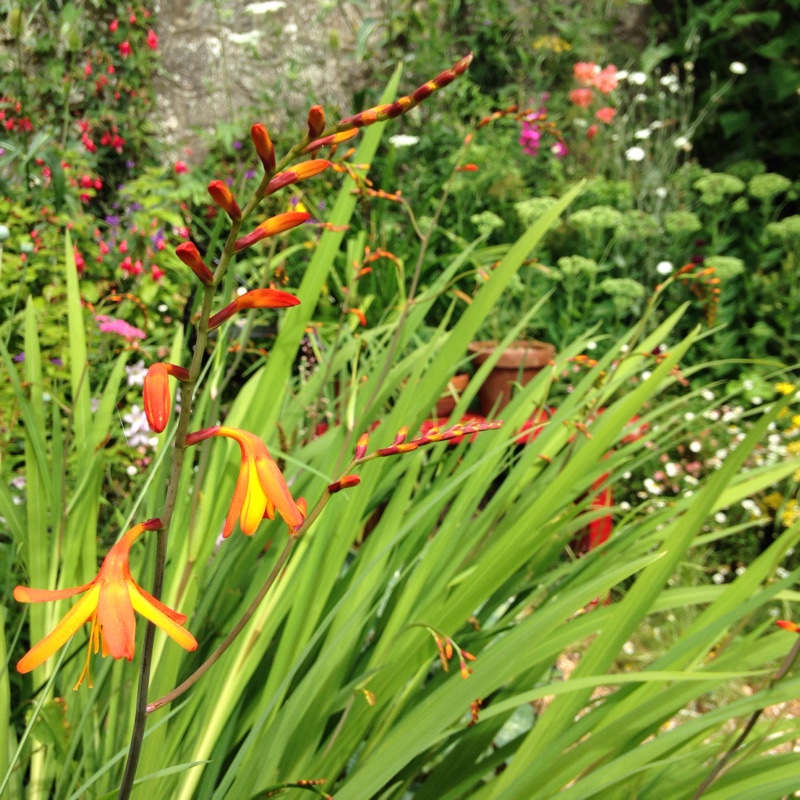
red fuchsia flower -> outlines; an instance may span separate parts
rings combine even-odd
[[[174,170],[176,174],[184,174],[188,172],[188,167],[183,160],[176,161],[174,166]]]
[[[186,369],[172,364],[164,363],[154,363],[149,367],[144,379],[143,390],[143,401],[145,413],[150,429],[159,434],[165,429],[169,419],[171,407],[171,397],[168,376],[172,376],[184,382],[189,380],[189,374]]]
[[[613,65],[609,65],[595,75],[593,84],[602,94],[607,95],[618,86],[618,80],[616,74],[618,69]]]
[[[293,532],[301,526],[305,517],[304,502],[295,503],[280,470],[262,441],[253,434],[239,429],[222,426],[214,427],[189,434],[186,441],[188,447],[215,436],[232,438],[239,444],[242,458],[237,482],[222,534],[223,538],[229,537],[238,516],[241,529],[247,535],[253,535],[263,518],[274,519],[276,509]]]
[[[308,136],[311,140],[316,139],[321,135],[325,128],[325,116],[323,108],[319,105],[315,105],[310,108],[308,115]]]
[[[214,202],[224,210],[232,220],[237,220],[241,219],[241,211],[229,188],[221,180],[215,180],[210,182],[207,188]]]
[[[602,122],[606,124],[610,124],[613,120],[616,115],[617,111],[616,109],[609,107],[604,107],[595,112],[595,117]]]
[[[119,44],[118,47],[120,54],[120,56],[124,59],[132,54],[132,48],[129,42],[126,40]]]
[[[159,42],[157,34],[151,29],[147,32],[146,42],[148,46],[151,50],[156,50],[158,47],[158,42]]]
[[[275,151],[267,130],[263,124],[258,123],[251,126],[251,137],[258,155],[267,173],[272,173],[276,165],[276,160]]]
[[[577,62],[573,68],[573,72],[575,79],[585,86],[589,86],[593,85],[596,74],[600,72],[600,68],[593,62]]]
[[[188,652],[197,649],[197,640],[183,627],[186,617],[163,604],[139,586],[130,574],[129,555],[131,546],[143,532],[161,529],[161,519],[151,519],[132,528],[113,546],[105,558],[95,579],[83,586],[59,590],[35,589],[18,585],[14,590],[14,598],[20,603],[33,603],[59,600],[82,593],[86,594],[62,619],[51,633],[30,649],[16,665],[20,674],[29,672],[44,662],[68,641],[85,622],[91,623],[86,664],[74,689],[87,677],[90,688],[89,664],[92,651],[96,653],[102,648],[103,657],[110,655],[114,658],[132,660],[135,649],[135,611],[159,627]]]
[[[271,179],[265,190],[264,196],[267,196],[286,186],[319,174],[332,165],[330,161],[320,159],[303,162],[294,167],[290,170],[278,173]]]
[[[308,220],[311,215],[304,212],[286,212],[275,216],[263,222],[249,234],[237,240],[234,244],[234,252],[238,252],[266,238],[288,230],[301,224]]]
[[[113,21],[109,23],[109,31],[113,33],[117,31],[119,23],[117,19],[114,19]]]
[[[183,263],[190,267],[196,276],[207,286],[213,285],[213,274],[210,269],[206,266],[196,246],[191,242],[184,242],[176,247],[175,253]]]
[[[589,141],[593,140],[597,133],[599,129],[597,124],[593,124],[588,127],[586,133],[586,137]]]
[[[250,291],[238,297],[230,304],[209,319],[208,329],[213,330],[239,311],[248,309],[271,308],[284,308],[298,305],[300,301],[296,296],[280,290],[263,288]]]
[[[151,268],[151,274],[154,281],[159,282],[162,280],[166,273],[155,264]]]
[[[90,77],[93,71],[91,64],[91,63],[87,62],[84,67],[84,73],[85,77]]]
[[[594,96],[592,90],[589,88],[581,88],[570,91],[569,96],[570,101],[575,105],[581,108],[586,108],[591,105]]]

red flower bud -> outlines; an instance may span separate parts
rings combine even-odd
[[[230,190],[221,180],[214,180],[209,183],[208,187],[208,191],[214,202],[224,210],[232,220],[237,220],[241,219],[241,211]]]
[[[149,367],[144,380],[143,395],[144,409],[149,426],[155,433],[161,433],[165,428],[169,420],[171,405],[171,398],[169,386],[168,375],[172,375],[180,380],[186,381],[190,378],[187,370],[172,364],[155,363]]]
[[[252,125],[251,132],[251,137],[258,155],[267,173],[271,173],[275,170],[276,161],[275,150],[265,126],[260,123]]]
[[[209,268],[205,265],[201,256],[196,246],[191,242],[185,242],[177,246],[175,253],[184,264],[190,267],[197,277],[207,286],[213,285],[213,274]]]
[[[308,137],[313,140],[319,137],[325,129],[325,118],[324,111],[321,106],[315,105],[310,108],[308,116]]]
[[[321,159],[302,162],[290,170],[278,173],[271,179],[265,191],[264,196],[267,196],[284,187],[320,173],[332,165],[329,161]]]

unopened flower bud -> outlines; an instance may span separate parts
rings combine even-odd
[[[251,137],[258,155],[267,173],[271,173],[275,170],[276,161],[275,150],[265,126],[260,123],[252,125],[251,132]]]
[[[316,139],[321,135],[325,128],[325,118],[324,111],[321,106],[315,105],[310,108],[308,116],[308,133],[309,139]]]
[[[176,254],[183,263],[190,267],[195,274],[205,285],[210,286],[213,284],[213,274],[210,269],[206,266],[196,246],[191,242],[184,242],[176,247]]]
[[[209,182],[208,191],[214,202],[224,210],[232,220],[237,220],[241,219],[241,211],[229,188],[220,179]]]

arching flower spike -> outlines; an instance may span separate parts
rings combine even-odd
[[[297,504],[293,499],[283,476],[260,438],[249,432],[225,426],[216,426],[189,434],[186,441],[187,446],[194,445],[206,439],[216,436],[232,438],[239,444],[242,458],[237,482],[222,534],[223,538],[229,537],[238,516],[241,529],[247,535],[252,535],[263,518],[273,519],[276,509],[288,525],[292,533],[302,525],[305,515],[302,498]]]
[[[40,665],[68,641],[85,622],[91,622],[87,659],[75,689],[87,678],[90,688],[89,666],[90,656],[102,647],[103,658],[110,654],[113,658],[133,660],[135,645],[135,610],[159,627],[187,651],[194,651],[198,643],[191,634],[182,627],[186,617],[164,605],[139,586],[129,572],[129,554],[131,546],[144,531],[156,530],[162,527],[161,520],[156,518],[137,525],[126,533],[111,549],[105,558],[95,579],[84,586],[60,590],[48,590],[17,586],[12,593],[18,602],[31,603],[59,600],[82,593],[87,593],[62,619],[51,633],[30,649],[16,665],[19,673],[27,673]]]

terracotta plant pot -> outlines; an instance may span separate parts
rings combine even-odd
[[[468,373],[458,373],[452,377],[448,384],[446,389],[442,394],[436,404],[436,409],[435,413],[437,418],[448,417],[454,409],[460,396],[468,384],[470,377]]]
[[[479,390],[479,399],[482,413],[487,417],[492,411],[496,413],[506,406],[511,399],[514,385],[518,384],[523,386],[530,382],[555,356],[555,347],[551,344],[535,340],[513,341],[506,350],[502,353],[493,369]],[[482,364],[494,353],[499,343],[495,341],[477,341],[471,343],[468,349],[474,356],[474,363],[477,368]]]

